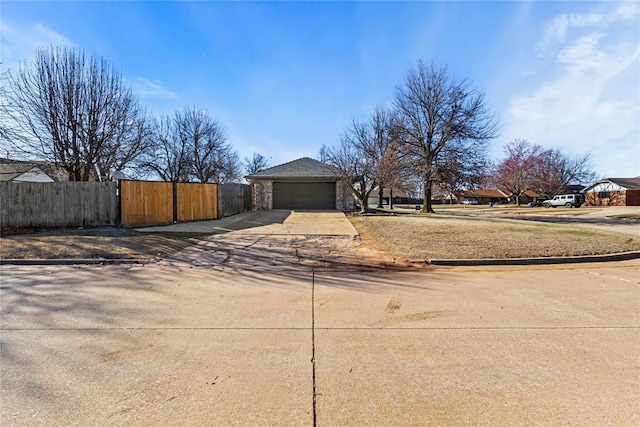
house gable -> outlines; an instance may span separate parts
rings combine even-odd
[[[583,190],[584,193],[592,192],[613,191],[640,190],[640,177],[633,178],[609,178],[602,180],[598,181],[594,184],[588,187]]]
[[[29,171],[18,175],[14,177],[11,181],[14,182],[56,182],[53,178],[38,168],[36,167]]]
[[[0,158],[0,181],[9,182],[53,182],[63,180],[67,177],[66,173],[50,163],[35,161],[22,161]]]

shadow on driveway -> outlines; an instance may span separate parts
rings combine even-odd
[[[154,233],[160,232],[193,233],[217,234],[254,228],[275,224],[283,224],[292,212],[288,210],[270,210],[266,211],[251,211],[215,220],[198,221],[181,223],[163,226],[156,226],[137,228],[136,231]]]

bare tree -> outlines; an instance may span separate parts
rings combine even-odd
[[[580,155],[572,157],[563,153],[557,149],[544,150],[540,155],[536,168],[534,179],[531,187],[542,196],[546,198],[551,198],[555,195],[566,191],[565,188],[571,184],[587,184],[596,180],[597,175],[594,170],[590,154]]]
[[[505,157],[496,167],[494,172],[493,181],[498,187],[513,194],[516,198],[516,203],[520,205],[520,197],[525,191],[530,189],[535,191],[545,198],[551,198],[555,195],[564,191],[565,187],[570,184],[583,184],[595,180],[596,174],[593,170],[590,155],[571,157],[556,149],[546,149],[539,145],[530,143],[525,140],[516,139],[505,146]]]
[[[246,174],[249,175],[255,174],[257,172],[263,170],[267,168],[269,163],[266,157],[258,153],[254,152],[252,158],[244,157],[244,169]]]
[[[0,146],[4,151],[8,151],[7,145],[11,140],[10,134],[12,131],[12,127],[7,119],[10,117],[11,112],[9,108],[9,103],[7,98],[8,92],[9,75],[7,70],[0,73],[0,116],[3,118],[0,122]]]
[[[378,207],[382,209],[383,201],[383,193],[385,188],[389,189],[391,193],[393,188],[400,189],[404,188],[405,177],[403,174],[404,169],[400,156],[399,146],[400,124],[397,116],[394,111],[388,109],[381,106],[376,106],[367,126],[370,140],[363,144],[365,154],[370,160],[373,165],[375,177],[378,189]],[[390,207],[392,207],[392,200],[390,200]],[[390,194],[390,199],[392,199],[392,194]]]
[[[142,171],[154,173],[160,177],[163,181],[170,182],[175,182],[188,181],[191,168],[191,157],[190,148],[187,144],[188,140],[179,137],[179,133],[176,129],[176,120],[175,116],[164,115],[160,117],[154,122],[153,143],[153,147],[149,154],[143,157],[139,163],[140,168]]]
[[[502,161],[498,163],[493,175],[492,182],[499,188],[511,194],[515,197],[517,205],[520,205],[520,198],[526,190],[533,189],[540,158],[543,151],[542,147],[538,145],[533,145],[525,140],[517,139],[507,144],[504,148],[505,157]]]
[[[339,144],[334,147],[323,146],[319,152],[320,160],[337,168],[341,173],[346,182],[351,183],[351,188],[361,206],[361,213],[367,209],[369,196],[377,186],[379,190],[379,205],[381,205],[382,192],[385,187],[392,188],[403,188],[405,175],[401,174],[403,170],[398,147],[398,120],[393,111],[377,106],[368,121],[353,120],[343,135]]]
[[[351,189],[360,204],[360,211],[365,212],[368,206],[368,197],[377,184],[375,163],[370,155],[372,151],[370,147],[373,139],[369,126],[364,122],[354,120],[342,136],[339,144],[333,147],[323,147],[322,152],[325,162],[335,167],[340,173],[345,182],[349,183]]]
[[[215,153],[211,162],[216,166],[211,169],[213,173],[209,181],[208,182],[224,183],[229,182],[239,182],[242,178],[242,168],[239,156],[232,148],[229,144],[226,150],[222,150]]]
[[[154,144],[152,154],[145,157],[141,165],[142,169],[156,174],[165,181],[186,181],[193,179],[203,182],[227,182],[239,180],[241,173],[239,157],[227,140],[226,133],[221,124],[201,108],[189,107],[170,116],[164,116],[157,120],[154,135]]]
[[[317,158],[320,162],[325,163],[329,163],[330,161],[330,152],[329,154],[330,149],[327,145],[323,144],[318,153]]]
[[[197,107],[189,107],[175,115],[175,124],[178,136],[184,145],[190,148],[192,171],[193,176],[200,182],[225,182],[237,179],[240,169],[238,157],[227,140],[227,135],[222,125],[204,110]]]
[[[7,121],[11,124],[12,150],[25,157],[46,160],[66,170],[70,180],[79,181],[108,179],[116,172],[131,163],[149,147],[150,141],[143,111],[139,107],[130,87],[124,84],[120,73],[103,58],[94,55],[88,56],[81,50],[68,47],[38,49],[33,65],[23,64],[17,72],[9,78],[6,99],[7,107],[3,113],[8,113]]]
[[[438,165],[443,163],[443,158],[447,152],[446,148],[455,148],[455,152],[462,153],[466,157],[481,157],[485,155],[488,142],[497,136],[498,130],[497,120],[487,107],[483,94],[466,79],[457,81],[450,77],[446,66],[428,65],[419,59],[417,66],[409,69],[402,84],[397,87],[394,105],[402,121],[402,149],[414,172],[423,177],[424,187],[423,193],[424,201],[422,212],[434,212],[431,203],[432,186],[438,179]]]
[[[442,159],[437,165],[437,182],[440,188],[447,192],[449,203],[451,203],[455,193],[463,189],[471,189],[477,187],[486,180],[489,167],[489,163],[485,156],[472,156],[468,157],[463,154],[454,149],[446,149],[443,154]]]

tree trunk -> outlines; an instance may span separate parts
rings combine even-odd
[[[360,199],[361,204],[361,208],[360,213],[362,214],[366,213],[366,212],[368,208],[368,202],[372,189],[369,190],[363,194],[358,192],[356,192],[356,196]]]
[[[381,186],[379,187],[378,198],[378,208],[383,208],[383,187]]]
[[[390,186],[389,204],[389,207],[392,211],[393,209],[393,190]]]
[[[435,213],[432,207],[431,201],[432,189],[432,179],[425,179],[423,194],[424,201],[423,202],[423,206],[421,210],[422,213]]]
[[[367,208],[367,204],[364,200],[360,199],[360,207],[361,205],[360,212],[361,214],[365,213]]]

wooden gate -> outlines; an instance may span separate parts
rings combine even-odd
[[[121,224],[124,226],[135,226],[172,223],[174,219],[173,198],[173,183],[165,182],[131,181],[123,180],[120,183],[120,196]]]
[[[213,219],[217,219],[217,184],[187,183],[179,183],[176,185],[177,199],[177,221],[187,221]]]

